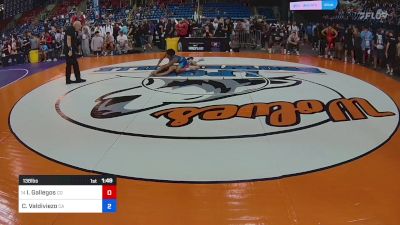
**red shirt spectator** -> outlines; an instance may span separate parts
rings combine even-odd
[[[189,25],[187,21],[185,20],[183,23],[183,34],[186,36],[184,37],[188,36],[189,30]]]
[[[72,24],[76,21],[80,21],[82,25],[83,26],[84,26],[86,21],[85,17],[82,12],[79,12],[78,15],[73,15],[71,18],[71,24]]]
[[[47,34],[45,38],[46,38],[46,44],[49,46],[53,44],[53,39],[51,35],[49,34]]]
[[[189,27],[186,21],[183,20],[179,22],[176,26],[177,35],[180,37],[186,37],[188,34],[188,29]]]

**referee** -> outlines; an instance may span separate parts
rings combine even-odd
[[[75,21],[72,26],[67,27],[65,34],[64,41],[64,53],[66,57],[66,84],[77,83],[81,83],[86,81],[85,79],[81,79],[81,76],[79,66],[77,59],[78,46],[77,39],[77,32],[81,31],[82,26],[80,21]],[[71,67],[73,67],[76,80],[75,81],[71,81]]]

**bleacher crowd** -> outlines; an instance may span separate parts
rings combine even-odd
[[[330,25],[321,23],[317,23],[313,24],[309,24],[306,28],[308,39],[313,47],[313,50],[321,57],[342,60],[345,62],[350,62],[372,67],[375,69],[385,69],[388,74],[392,75],[399,72],[400,56],[400,33],[396,30],[388,29],[383,26],[378,28],[372,28],[366,24],[362,26],[352,25],[353,24],[347,25],[339,23]]]
[[[240,18],[235,17],[235,8],[244,8],[240,4],[229,7],[211,4],[216,10],[211,13],[213,17],[194,18],[196,8],[192,4],[169,2],[160,0],[133,9],[119,1],[104,2],[100,10],[100,14],[96,13],[94,8],[90,4],[86,13],[80,12],[74,7],[60,15],[53,15],[39,23],[31,23],[17,28],[7,34],[3,34],[0,45],[1,56],[3,65],[28,62],[30,50],[38,50],[41,61],[56,61],[62,58],[64,28],[77,20],[81,21],[83,27],[78,36],[80,43],[79,48],[82,56],[97,56],[123,54],[136,51],[140,52],[152,50],[155,45],[159,49],[166,49],[166,38],[177,37],[201,37],[205,38],[224,37],[228,39],[229,43],[228,50],[237,52],[251,42],[267,53],[300,54],[300,47],[309,44],[314,52],[321,57],[328,59],[336,59],[351,63],[358,63],[377,68],[385,68],[388,74],[395,74],[400,61],[400,39],[398,26],[392,26],[400,21],[397,16],[398,9],[391,3],[377,3],[373,1],[363,1],[362,5],[366,8],[376,10],[383,9],[391,14],[385,20],[381,19],[379,23],[359,23],[346,17],[333,17],[345,12],[354,12],[353,5],[360,2],[354,1],[347,8],[341,7],[339,12],[332,17],[326,18],[324,22],[312,23],[281,22],[268,20],[261,18],[251,18],[248,10],[241,10]]]
[[[57,61],[62,55],[64,32],[66,26],[70,25],[77,20],[81,21],[83,27],[78,36],[80,41],[80,51],[83,56],[95,55],[97,56],[104,55],[123,54],[135,50],[144,51],[151,50],[155,44],[160,49],[165,49],[166,43],[164,39],[174,37],[186,37],[190,36],[197,37],[230,37],[234,28],[239,29],[248,30],[250,26],[250,22],[246,19],[242,21],[237,20],[233,21],[228,18],[224,19],[206,19],[199,21],[181,18],[177,19],[168,17],[178,12],[179,16],[185,15],[190,16],[193,10],[189,5],[180,8],[175,5],[159,7],[163,10],[156,16],[163,16],[159,19],[154,21],[154,12],[147,14],[146,12],[155,9],[155,5],[146,5],[130,11],[127,6],[124,10],[110,10],[112,8],[102,7],[100,17],[93,14],[93,8],[89,7],[86,15],[76,10],[76,7],[72,7],[66,14],[58,15],[53,15],[41,22],[25,24],[6,33],[2,37],[0,43],[0,50],[2,54],[2,64],[5,65],[28,62],[30,50],[35,50],[39,51],[41,61]]]

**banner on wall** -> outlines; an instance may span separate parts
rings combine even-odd
[[[334,10],[337,8],[338,4],[338,0],[321,0],[319,1],[306,1],[294,2],[290,2],[290,10],[293,11],[315,10]]]

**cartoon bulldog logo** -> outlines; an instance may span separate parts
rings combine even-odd
[[[292,76],[284,76],[267,79],[259,76],[251,78],[235,78],[225,79],[221,77],[213,79],[209,78],[198,77],[201,79],[189,79],[184,77],[152,78],[148,78],[143,80],[140,85],[130,88],[115,91],[105,94],[96,100],[97,103],[91,112],[91,116],[98,119],[104,119],[118,117],[141,112],[147,111],[169,105],[178,104],[192,104],[204,102],[210,102],[221,99],[228,99],[235,96],[247,94],[265,90],[295,86],[301,84],[302,81],[294,79]],[[140,100],[143,94],[144,88],[159,92],[166,93],[163,98],[158,102],[140,109],[140,104],[129,104]],[[128,104],[138,108],[128,108]]]

